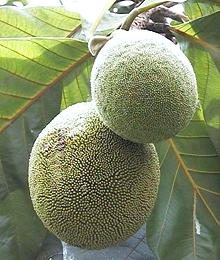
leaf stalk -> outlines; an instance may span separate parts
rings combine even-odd
[[[159,1],[159,2],[148,4],[147,6],[143,5],[145,6],[140,5],[139,7],[135,8],[131,11],[126,19],[123,24],[122,24],[120,29],[126,30],[128,31],[130,29],[131,25],[137,16],[141,14],[142,13],[149,11],[149,10],[158,6],[164,3],[169,2],[167,1]]]

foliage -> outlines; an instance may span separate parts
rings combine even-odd
[[[171,30],[176,33],[180,46],[185,52],[192,64],[197,77],[200,103],[201,105],[190,125],[174,138],[165,142],[158,144],[157,148],[161,161],[161,185],[158,200],[154,213],[149,222],[148,237],[149,235],[149,243],[157,256],[162,259],[181,259],[185,257],[189,259],[219,259],[220,255],[220,251],[218,245],[220,242],[220,211],[218,205],[220,198],[220,165],[219,161],[220,149],[220,97],[219,84],[220,76],[219,72],[220,68],[218,61],[220,57],[220,31],[212,25],[220,18],[220,12],[214,8],[210,8],[210,14],[207,14],[208,5],[206,2],[206,16],[202,16],[186,23],[175,26]],[[184,3],[186,14],[190,10],[189,15],[194,15],[198,16],[197,10],[202,8],[198,2],[193,13],[194,1]]]
[[[88,51],[87,43],[71,37],[80,30],[81,22],[78,14],[68,11],[61,7],[36,7],[20,9],[13,7],[0,7],[0,13],[1,28],[0,35],[0,146],[0,258],[9,260],[20,259],[35,259],[47,242],[46,238],[48,234],[33,211],[29,196],[27,184],[27,171],[29,154],[33,143],[39,133],[45,126],[60,110],[74,103],[90,99],[89,78],[93,60]],[[220,5],[217,1],[189,0],[182,4],[189,21],[171,27],[170,30],[176,35],[179,45],[191,61],[197,77],[199,96],[201,105],[190,125],[174,138],[157,144],[157,150],[160,158],[161,170],[161,184],[156,206],[152,215],[147,224],[147,232],[148,242],[154,253],[160,259],[220,259],[220,210],[219,206],[220,198],[220,96],[219,86],[220,78],[220,31],[216,25],[220,23]],[[105,29],[109,29],[109,23]],[[52,254],[53,250],[47,254]]]

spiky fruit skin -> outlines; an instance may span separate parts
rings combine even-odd
[[[114,133],[102,123],[94,105],[90,102],[73,105],[62,112],[41,132],[34,145],[30,156],[29,173],[29,181],[30,193],[34,208],[44,225],[60,239],[72,245],[89,249],[99,249],[114,245],[130,236],[139,229],[151,212],[156,199],[159,182],[159,164],[157,155],[153,143],[145,146],[122,139]]]
[[[107,126],[117,134],[126,139],[139,143],[154,143],[172,137],[188,125],[195,112],[198,102],[198,98],[195,74],[189,61],[179,48],[164,37],[156,33],[148,31],[136,31],[122,31],[113,36],[100,51],[96,59],[92,70],[91,79],[92,95],[102,119]]]

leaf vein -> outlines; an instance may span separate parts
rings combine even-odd
[[[216,171],[204,171],[196,169],[190,168],[188,168],[188,171],[193,172],[199,173],[212,174],[220,174],[220,172]]]
[[[54,86],[61,80],[62,80],[64,76],[65,76],[72,70],[77,66],[82,63],[91,56],[89,52],[87,52],[78,60],[79,61],[72,64],[70,64],[70,66],[52,81],[50,82],[46,85],[44,83],[45,88],[41,91],[36,94],[33,98],[26,103],[26,105],[21,108],[11,120],[2,127],[0,128],[0,132],[4,131],[14,120],[31,106],[33,102],[39,98],[47,92],[48,90],[49,89]]]
[[[62,72],[62,70],[56,69],[45,65],[25,55],[20,53],[20,52],[17,51],[6,46],[2,44],[0,44],[0,46],[2,46],[4,48],[13,52],[26,59],[30,60],[30,61],[39,65],[48,69],[59,72]]]
[[[160,168],[161,168],[164,162],[170,148],[170,145],[168,145],[167,151],[166,151],[164,156],[160,163]]]
[[[199,136],[192,136],[188,135],[190,136],[182,135],[177,135],[174,137],[179,138],[187,138],[185,139],[189,138],[191,139],[195,138],[199,138],[197,139],[202,138],[209,138],[209,136],[201,136],[203,135]]]
[[[63,18],[63,16],[73,20],[80,21],[80,18],[78,18],[70,16],[67,15],[54,10],[55,9],[47,8],[46,9],[47,11],[55,13],[61,15]]]
[[[1,23],[2,21],[2,23],[7,25],[22,32],[26,34],[27,35],[34,37],[35,35],[32,34],[27,32],[27,31],[22,30],[21,28],[17,27],[14,25],[7,23],[6,21],[0,20]]]
[[[193,154],[189,153],[179,152],[180,155],[188,156],[195,157],[217,157],[220,155],[216,154]]]
[[[205,187],[197,186],[198,188],[199,189],[207,192],[215,195],[220,196],[220,193],[218,192],[213,191],[209,189],[203,188]]]
[[[19,74],[16,74],[16,73],[2,67],[0,67],[0,69],[1,69],[7,72],[8,73],[12,74],[12,75],[22,79],[30,82],[36,84],[43,86],[45,86],[45,83],[40,82],[36,81],[26,78],[23,76]]]
[[[71,58],[67,57],[66,57],[62,55],[57,53],[57,52],[52,51],[52,50],[47,48],[43,45],[38,42],[37,42],[33,40],[27,40],[41,47],[49,52],[55,54],[53,55],[57,55],[57,56],[70,61],[77,61]]]
[[[32,14],[33,17],[38,20],[45,24],[47,24],[49,26],[62,31],[68,32],[72,32],[72,30],[59,27],[52,24],[40,18],[39,17]]]
[[[20,99],[24,99],[29,100],[30,98],[26,96],[17,95],[9,93],[1,92],[0,90],[0,95],[8,96],[18,98]]]
[[[198,188],[197,191],[197,192],[203,203],[214,220],[219,227],[220,229],[220,222],[217,218],[212,210],[203,196],[199,190]]]
[[[179,169],[180,165],[181,164],[178,164],[177,169],[174,176],[170,192],[169,198],[168,200],[166,209],[164,217],[163,222],[160,229],[159,236],[156,246],[156,248],[158,248],[163,234],[165,227],[167,216],[170,206],[171,202],[171,198],[173,193],[175,184]]]

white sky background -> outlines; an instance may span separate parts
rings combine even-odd
[[[60,3],[59,0],[45,0],[47,1],[43,0],[28,0],[30,6],[39,6],[39,5],[43,6],[47,5],[51,6],[58,5],[59,7]],[[3,5],[7,3],[7,0],[0,0],[0,4]],[[18,6],[22,6],[22,4],[18,2],[15,4]],[[13,1],[16,2],[16,1],[17,0]],[[70,0],[66,0],[68,1]]]
[[[45,0],[47,1],[43,0],[28,0],[29,4],[29,6],[60,6],[61,4],[59,0]],[[83,2],[87,2],[86,4],[90,2],[93,2],[94,4],[94,0],[93,1],[91,0],[90,1],[86,0],[64,0],[60,1],[62,2],[64,6],[71,8],[71,6],[75,6],[76,5]]]
[[[62,0],[62,2],[64,6],[67,10],[79,12],[84,18],[85,16],[87,20],[91,22],[96,18],[99,13],[109,0]],[[38,5],[45,6],[60,6],[61,4],[59,0],[29,0],[29,6],[40,6]]]
[[[59,6],[60,4],[59,0],[45,0],[47,1],[43,0],[29,0],[28,3],[29,1],[29,5],[35,6],[39,6],[39,5],[43,6],[48,5],[52,6],[57,5]]]

